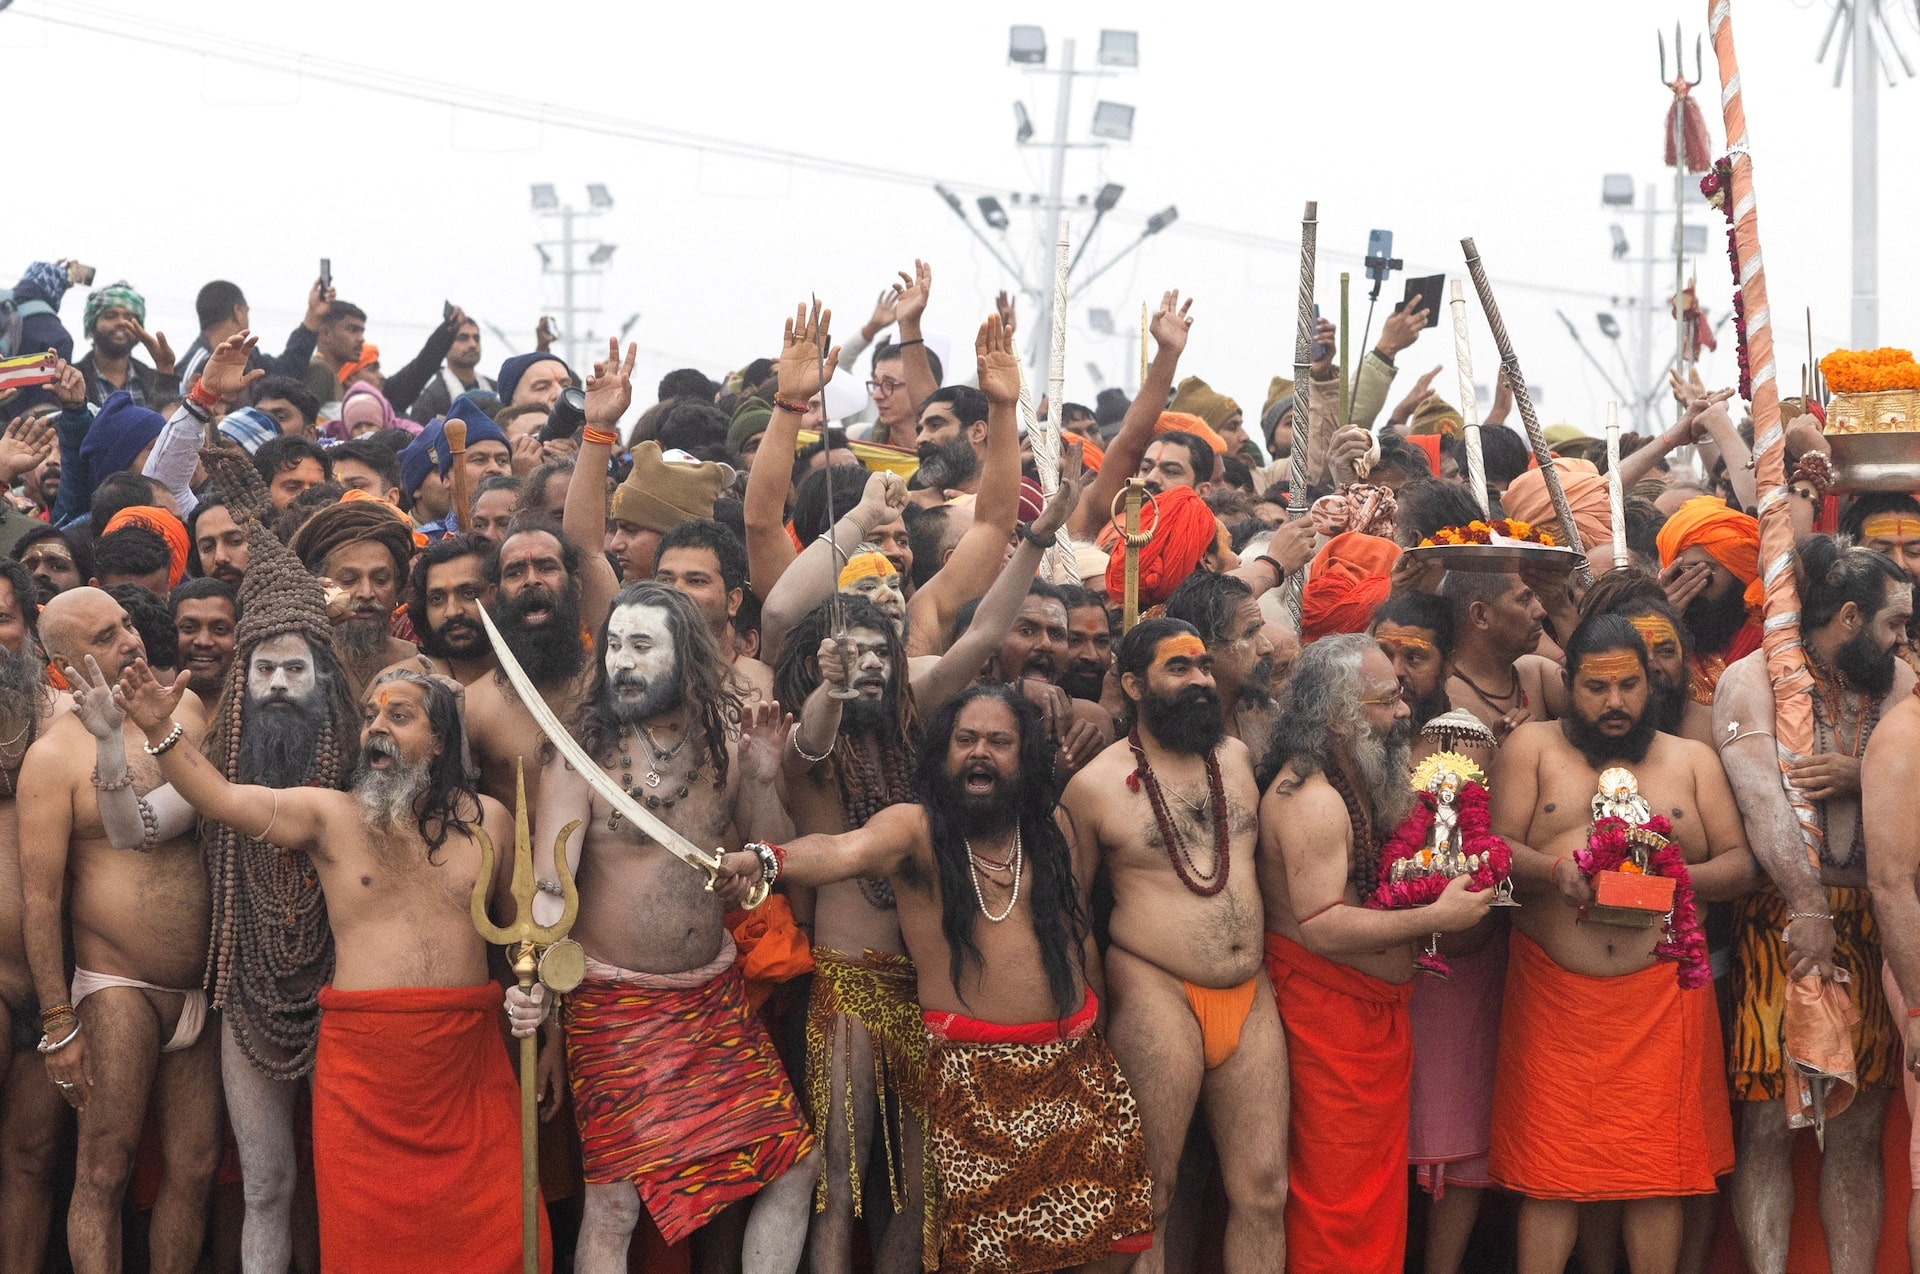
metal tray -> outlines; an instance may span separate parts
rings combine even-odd
[[[1571,572],[1586,558],[1565,546],[1549,546],[1526,542],[1506,540],[1493,544],[1437,545],[1407,549],[1404,554],[1419,563],[1437,563],[1451,570],[1482,572],[1497,572],[1528,566]]]
[[[1920,490],[1920,432],[1880,432],[1866,433],[1830,434],[1828,440],[1832,453],[1833,489],[1838,492],[1894,492],[1911,494]]]

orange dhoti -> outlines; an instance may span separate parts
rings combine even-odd
[[[313,1143],[322,1268],[359,1273],[443,1269],[469,1274],[514,1274],[522,1268],[519,1089],[503,1045],[499,1016],[502,988],[486,982],[478,986],[348,991],[323,986],[313,1089]],[[545,1209],[539,1208],[541,1270],[552,1268]]]
[[[1407,1231],[1407,1150],[1412,1043],[1408,1012],[1411,984],[1393,984],[1317,955],[1280,934],[1266,933],[1266,961],[1287,1039],[1291,1087],[1291,1120],[1286,1228],[1289,1270],[1296,1274],[1398,1274],[1403,1265]]]
[[[1577,1201],[1626,1200],[1712,1193],[1716,1177],[1731,1171],[1734,1158],[1721,1032],[1711,987],[1681,991],[1675,965],[1660,961],[1634,974],[1600,979],[1566,971],[1535,941],[1516,931],[1512,935],[1495,1084],[1490,1173],[1496,1184],[1532,1198]]]

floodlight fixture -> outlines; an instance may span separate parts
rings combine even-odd
[[[1044,65],[1046,61],[1046,36],[1042,27],[1030,25],[1015,25],[1010,28],[1008,60],[1012,63],[1026,65]]]
[[[1112,313],[1108,308],[1093,308],[1088,311],[1088,325],[1097,336],[1110,337],[1117,334]]]
[[[1008,214],[997,198],[990,195],[983,195],[978,198],[977,205],[982,218],[992,229],[1004,231],[1008,228],[1009,222]]]
[[[614,202],[606,186],[599,183],[592,183],[587,186],[590,207],[596,210],[603,210],[610,209]]]
[[[610,243],[599,243],[588,258],[588,264],[594,266],[604,266],[610,261],[616,249],[617,245]]]
[[[1143,238],[1159,233],[1177,220],[1178,216],[1177,206],[1171,206],[1149,217],[1142,235]]]
[[[1602,198],[1602,206],[1615,207],[1632,207],[1634,203],[1634,180],[1632,174],[1618,173],[1603,175]]]
[[[1101,101],[1096,103],[1091,130],[1092,136],[1123,142],[1130,141],[1133,129],[1134,107],[1123,104]]]
[[[1102,30],[1100,34],[1098,58],[1099,65],[1135,69],[1138,65],[1138,32],[1118,30]]]
[[[1034,128],[1029,114],[1024,104],[1016,100],[1013,104],[1016,121],[1016,143],[1024,144],[1030,141],[1034,134]]]
[[[531,185],[531,206],[534,211],[550,211],[560,208],[555,185],[548,183]]]

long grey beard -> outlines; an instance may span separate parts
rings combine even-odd
[[[10,768],[18,765],[37,734],[36,726],[47,702],[47,684],[44,665],[31,657],[15,656],[0,647],[0,763]]]
[[[1410,778],[1411,741],[1400,735],[1382,739],[1369,736],[1354,742],[1351,759],[1373,816],[1373,827],[1389,832],[1399,826],[1410,810],[1413,802]]]
[[[430,775],[430,762],[425,758],[413,763],[406,763],[394,752],[380,747],[371,740],[364,750],[353,780],[353,790],[361,806],[363,820],[370,829],[383,834],[390,834],[415,821],[417,802],[427,789]],[[389,756],[395,764],[384,770],[373,770],[368,763],[375,752]]]
[[[365,665],[385,653],[388,634],[387,625],[381,622],[355,619],[337,624],[332,628],[331,634],[336,653],[343,662],[356,665]]]

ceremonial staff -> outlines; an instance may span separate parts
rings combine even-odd
[[[1491,289],[1491,285],[1472,238],[1461,240],[1467,267],[1496,343],[1514,402],[1519,411],[1561,529],[1561,541],[1581,557],[1577,569],[1582,582],[1592,584],[1592,573],[1584,558],[1584,548],[1551,453],[1548,448],[1520,366]]]
[[[474,833],[482,857],[471,900],[472,922],[485,941],[506,947],[521,992],[530,992],[536,980],[556,996],[573,990],[584,977],[584,955],[578,944],[567,938],[578,912],[578,893],[563,850],[567,838],[579,824],[572,822],[560,833],[555,849],[556,871],[563,898],[562,914],[555,924],[542,926],[533,920],[533,901],[537,891],[526,805],[523,770],[517,767],[514,860],[511,888],[516,907],[514,921],[508,926],[495,925],[488,914],[488,899],[494,877],[495,847],[484,829],[475,824]],[[523,1272],[535,1274],[539,1269],[537,1129],[537,1074],[538,1032],[519,1038]]]
[[[1128,631],[1138,620],[1139,557],[1141,549],[1151,541],[1152,534],[1141,530],[1142,500],[1153,500],[1141,479],[1134,477],[1127,480],[1122,491],[1116,498],[1116,505],[1124,502],[1124,520],[1121,525],[1121,541],[1123,548],[1122,632]]]
[[[1626,567],[1630,560],[1630,550],[1627,542],[1624,517],[1624,491],[1621,473],[1620,430],[1617,401],[1609,400],[1606,423],[1606,451],[1608,463],[1608,488],[1613,568]]]
[[[1033,455],[1043,498],[1050,501],[1059,488],[1064,407],[1064,381],[1068,277],[1070,266],[1070,223],[1063,217],[1056,246],[1048,391],[1048,414],[1044,421],[1037,420],[1023,371],[1020,382],[1020,408],[1032,442]],[[1043,573],[1049,582],[1078,582],[1073,571],[1070,541],[1063,526],[1043,559]]]
[[[1305,517],[1308,510],[1307,491],[1308,411],[1309,387],[1315,326],[1313,304],[1317,235],[1317,201],[1308,201],[1303,212],[1295,353],[1295,384],[1289,476],[1288,506],[1290,518]],[[1300,625],[1304,574],[1294,571],[1285,582],[1287,610],[1297,631]]]
[[[1472,373],[1469,329],[1461,280],[1455,278],[1450,281],[1450,306],[1453,317],[1457,374],[1460,386],[1463,433],[1468,465],[1470,486],[1483,518],[1491,516],[1485,476],[1476,394]]]
[[[463,534],[471,532],[471,477],[464,462],[467,437],[467,424],[459,420],[447,420],[443,428],[451,459],[451,503],[450,520],[452,530]]]

